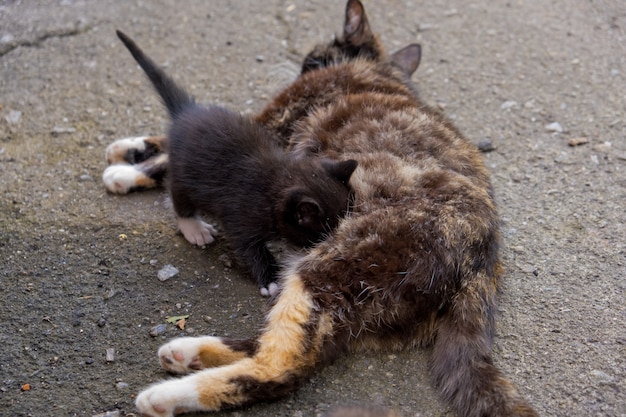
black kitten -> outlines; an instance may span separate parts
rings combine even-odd
[[[193,244],[202,245],[212,242],[216,230],[196,216],[203,211],[220,222],[232,247],[252,273],[264,295],[275,294],[278,267],[274,258],[266,246],[266,241],[284,238],[293,245],[300,247],[309,246],[323,239],[334,228],[350,207],[351,193],[348,182],[357,165],[356,160],[338,161],[314,158],[298,158],[284,151],[277,140],[263,127],[246,117],[218,106],[199,106],[184,90],[180,88],[126,35],[117,30],[119,37],[148,76],[169,111],[172,121],[167,140],[169,159],[168,183],[181,232]]]

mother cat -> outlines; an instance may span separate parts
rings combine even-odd
[[[327,45],[317,47],[305,58],[300,76],[256,117],[256,121],[277,134],[289,150],[304,157],[310,155],[357,160],[359,165],[350,181],[356,195],[353,211],[327,239],[285,268],[281,283],[282,289],[269,313],[264,329],[254,339],[236,340],[217,337],[178,338],[162,346],[158,352],[162,366],[169,371],[191,375],[155,384],[139,394],[136,405],[144,415],[167,416],[197,410],[216,410],[286,395],[321,365],[347,352],[363,350],[397,350],[409,347],[433,345],[430,369],[438,390],[460,416],[537,416],[515,387],[493,364],[491,350],[500,277],[498,218],[488,175],[478,152],[442,115],[422,104],[409,78],[419,64],[420,46],[411,45],[388,57],[371,29],[360,1],[348,0],[343,36]]]

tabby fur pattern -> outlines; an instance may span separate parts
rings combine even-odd
[[[410,79],[420,60],[420,47],[414,44],[388,56],[372,30],[359,0],[347,1],[343,36],[326,45],[317,47],[305,58],[300,76],[257,115],[256,121],[277,135],[285,148],[297,155],[357,160],[359,164],[350,181],[355,193],[354,209],[330,236],[284,268],[280,290],[266,318],[266,324],[256,337],[240,340],[218,337],[191,337],[174,339],[160,348],[158,354],[162,366],[170,372],[189,375],[155,384],[139,394],[135,404],[144,415],[166,416],[193,411],[212,411],[286,396],[323,365],[345,354],[357,351],[395,351],[418,346],[432,346],[430,365],[433,381],[445,401],[462,417],[505,416],[538,416],[517,389],[493,363],[491,348],[503,269],[499,257],[499,222],[489,177],[479,152],[443,115],[421,102]]]

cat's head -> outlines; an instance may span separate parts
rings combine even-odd
[[[344,27],[342,36],[334,39],[331,43],[316,46],[304,59],[301,70],[302,74],[318,69],[357,59],[364,59],[379,62],[387,61],[400,69],[409,77],[417,68],[421,58],[421,47],[417,44],[410,44],[388,57],[378,37],[372,32],[362,3],[358,0],[348,0],[346,7]]]
[[[279,225],[280,233],[288,242],[296,246],[303,247],[310,246],[320,241],[336,228],[339,222],[349,211],[353,202],[353,193],[349,185],[349,180],[358,165],[357,160],[335,161],[324,159],[311,159],[302,170],[303,175],[299,176],[294,184],[286,190],[283,196]]]

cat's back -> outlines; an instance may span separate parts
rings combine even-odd
[[[331,157],[346,156],[358,160],[360,168],[352,180],[357,196],[369,203],[376,197],[384,204],[409,198],[436,197],[440,199],[452,198],[461,190],[475,190],[477,199],[489,199],[490,188],[489,177],[479,152],[442,114],[426,105],[420,100],[413,85],[405,74],[388,63],[357,60],[304,74],[272,102],[256,119],[272,127],[276,125],[279,133],[288,135],[290,149],[297,155],[322,155]]]
[[[312,287],[351,288],[354,267],[362,272],[363,280],[383,289],[385,299],[410,293],[417,297],[410,304],[418,303],[428,309],[440,302],[447,292],[459,285],[455,273],[457,266],[478,260],[489,270],[497,269],[498,219],[487,171],[477,148],[470,143],[440,114],[422,103],[408,80],[391,65],[357,60],[304,74],[257,118],[271,125],[282,119],[281,128],[288,133],[290,151],[300,156],[344,157],[358,160],[358,168],[350,181],[355,194],[354,209],[351,216],[339,226],[333,237],[320,245],[310,258],[318,257],[331,266],[323,273],[305,273]],[[407,275],[401,286],[397,285],[398,270]],[[351,260],[339,264],[336,259]],[[393,308],[389,314],[401,314]],[[362,289],[349,289],[359,294]],[[330,298],[328,306],[337,302]]]
[[[246,158],[261,158],[274,152],[278,149],[271,139],[269,132],[249,118],[226,108],[214,105],[204,107],[195,105],[185,110],[173,123],[170,130],[168,150],[173,163],[200,160],[214,160],[224,164],[244,162]]]

